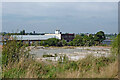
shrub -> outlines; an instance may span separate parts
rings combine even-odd
[[[2,54],[2,66],[6,67],[8,64],[12,66],[15,62],[18,63],[21,59],[22,58],[26,59],[30,58],[31,55],[29,53],[29,49],[26,49],[25,47],[21,41],[11,40],[13,41],[7,41],[6,44],[3,45]]]
[[[24,77],[25,73],[25,71],[26,70],[17,68],[13,68],[4,72],[3,73],[3,77],[8,78],[19,78]]]
[[[93,60],[96,58],[92,55],[88,55],[87,57],[83,59],[78,61],[79,68],[81,72],[85,71],[85,72],[91,69],[93,65]]]
[[[112,47],[111,52],[112,50],[113,55],[117,55],[120,54],[120,35],[119,33],[112,43]]]
[[[67,46],[67,42],[63,39],[60,41],[62,42],[62,46]]]
[[[66,45],[70,46],[73,46],[73,41],[71,41]]]
[[[59,41],[59,39],[53,38],[50,38],[44,42],[47,43],[48,46],[57,46]]]

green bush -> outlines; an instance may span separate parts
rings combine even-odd
[[[120,35],[119,33],[112,43],[112,47],[111,52],[112,50],[113,55],[117,55],[120,54]]]
[[[22,42],[18,42],[15,40],[11,41],[7,41],[6,44],[3,44],[2,55],[2,64],[5,65],[7,65],[10,61],[10,63],[14,63],[15,61],[19,61],[20,58],[22,54],[18,54],[21,52],[20,49],[20,48],[24,47],[22,46]]]
[[[83,59],[78,61],[79,68],[81,72],[90,70],[91,69],[93,65],[93,60],[96,58],[92,55],[88,55],[87,57]]]
[[[10,74],[10,77],[20,77],[21,73],[22,75],[22,71],[23,69],[24,72],[24,68],[23,67],[22,70],[21,69],[21,68],[19,69],[16,64],[17,64],[22,60],[26,61],[30,59],[30,57],[32,61],[31,55],[29,53],[29,49],[26,49],[22,42],[20,41],[13,40],[11,41],[7,41],[7,42],[3,44],[2,53],[2,60],[3,74],[4,72],[3,77],[9,77]],[[28,63],[24,64],[27,65],[27,64]],[[7,70],[9,71],[4,71]],[[15,68],[16,67],[18,68]]]
[[[62,42],[62,46],[67,46],[67,42],[63,39],[60,41]]]
[[[26,70],[17,68],[13,68],[11,69],[6,71],[2,73],[3,77],[6,78],[20,78],[25,76],[25,71]]]
[[[50,38],[44,42],[49,46],[57,46],[59,41],[59,39],[53,38]]]
[[[73,61],[69,63],[70,68],[74,70],[78,70],[78,68],[79,68],[77,63],[74,61]]]
[[[66,45],[70,46],[73,46],[73,41],[71,41]]]
[[[40,41],[40,45],[43,46],[45,45],[45,41]]]

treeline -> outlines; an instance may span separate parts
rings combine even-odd
[[[101,31],[97,32],[97,33],[93,35],[94,34],[85,35],[87,34],[79,34],[75,35],[75,37],[72,41],[68,42],[65,41],[67,40],[62,39],[64,40],[60,40],[55,38],[51,38],[47,40],[33,43],[31,45],[35,46],[33,45],[38,46],[93,46],[102,45],[102,41],[106,39],[106,36],[104,32],[102,31]],[[28,35],[28,34],[27,32],[26,34],[24,29],[23,31],[20,31],[20,33],[7,33],[7,35]],[[30,33],[32,34],[29,33],[31,35],[35,35],[38,33],[33,32],[35,33]]]
[[[55,38],[51,38],[47,40],[43,41],[37,43],[36,45],[45,46],[91,46],[102,45],[101,42],[106,39],[105,36],[104,32],[102,31],[97,32],[95,35],[89,34],[91,35],[80,34],[82,35],[76,35],[74,39],[72,40],[74,41],[66,42],[66,40],[62,39],[64,40],[60,40]]]
[[[23,30],[21,31],[17,33],[18,32],[13,33],[9,33],[3,32],[5,33],[0,33],[0,35],[4,36],[7,35],[9,36],[14,35],[44,35],[46,33],[35,33],[35,31],[28,33],[27,34],[25,30]]]

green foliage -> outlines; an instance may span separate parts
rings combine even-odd
[[[45,47],[49,47],[48,43],[47,45],[43,46]]]
[[[45,44],[46,46],[45,41],[40,41],[40,45],[43,46],[45,46]]]
[[[13,41],[8,41],[5,43],[3,43],[2,56],[2,62],[3,66],[7,66],[8,64],[12,64],[16,62],[19,62],[20,58],[23,57],[28,58],[29,56],[29,50],[26,50],[24,45],[23,47],[23,44],[20,40],[19,42],[15,40],[11,40]]]
[[[88,55],[87,57],[79,61],[78,62],[79,68],[81,72],[85,72],[91,69],[93,65],[93,60],[96,58],[92,55]]]
[[[57,68],[55,66],[51,65],[44,65],[40,63],[34,62],[31,67],[30,69],[32,69],[31,71],[33,72],[30,72],[37,76],[37,78],[52,78],[50,77],[54,78],[56,76],[55,72],[56,74],[56,70]],[[33,67],[34,67],[35,68],[33,68]]]
[[[73,70],[74,70],[74,71],[79,69],[79,65],[74,61],[72,61],[69,63],[69,67]]]
[[[65,42],[67,41],[63,39],[61,40],[54,38],[50,38],[46,40],[35,43],[37,44],[33,43],[32,42],[31,46],[39,46],[39,45],[48,47],[51,46],[89,46],[102,45],[101,43],[104,39],[105,41],[105,35],[103,31],[100,31],[96,33],[94,37],[92,34],[88,35],[84,34],[74,36],[76,37],[71,41],[69,42]],[[23,31],[19,34],[25,34],[25,31]]]
[[[101,58],[95,59],[94,63],[95,62],[96,67],[94,68],[95,70],[95,72],[100,72],[100,68],[104,66],[106,66],[110,63],[113,63],[109,61],[112,61],[108,58],[104,57],[99,57]]]
[[[33,63],[31,67],[34,67],[34,70],[32,69],[33,72],[32,73],[37,75],[39,79],[40,78],[41,78],[45,71],[43,69],[42,65],[38,63]]]
[[[71,41],[66,45],[70,46],[73,46],[73,41]]]
[[[36,76],[38,78],[56,78],[57,76],[57,74],[66,72],[67,71],[80,71],[78,72],[83,73],[89,71],[93,69],[95,71],[93,72],[99,73],[102,67],[109,65],[109,64],[114,62],[115,60],[116,59],[112,57],[114,56],[109,57],[105,57],[95,58],[94,56],[90,55],[88,56],[84,59],[77,61],[69,61],[67,56],[61,56],[63,57],[60,64],[59,62],[55,64],[47,64],[39,62],[33,61],[35,62],[30,62],[26,61],[25,64],[25,65],[21,66],[22,67],[10,69],[3,72],[3,76],[6,78],[20,78],[25,76],[27,72],[28,69],[30,71],[28,72],[32,75]],[[26,67],[25,67],[26,63],[28,63]]]
[[[38,40],[36,43],[35,41],[35,46],[40,46],[40,42]]]
[[[62,42],[62,46],[67,46],[67,42],[63,39],[60,41]]]
[[[52,65],[48,65],[50,66],[44,66],[44,71],[46,72],[45,76],[43,73],[43,77],[48,78],[55,78],[56,76],[56,70],[57,68]]]
[[[50,38],[44,42],[49,46],[57,46],[59,41],[59,39],[53,38]]]
[[[89,37],[88,35],[84,35],[83,38],[83,42],[84,46],[90,46],[94,45],[95,41],[94,43],[94,38],[90,33]]]
[[[25,35],[25,30],[21,31],[20,30],[20,35]]]
[[[118,53],[120,56],[120,32],[118,35]]]
[[[86,46],[93,46],[95,43],[94,38],[92,34],[90,34],[88,38],[88,43],[87,41],[88,45]]]
[[[76,35],[76,36],[73,40],[73,46],[81,46],[82,44],[82,40],[83,40],[81,36],[80,35]]]
[[[64,73],[66,71],[78,71],[83,73],[89,71],[93,69],[95,73],[96,72],[99,73],[103,67],[108,65],[116,60],[116,57],[112,55],[113,56],[107,57],[101,57],[97,58],[91,55],[88,56],[84,59],[77,61],[69,61],[68,57],[65,55],[60,57],[58,63],[54,64],[47,64],[40,62],[33,61],[27,60],[29,58],[30,54],[29,55],[29,50],[26,50],[24,45],[23,45],[21,41],[19,42],[18,42],[15,40],[11,41],[7,41],[6,44],[4,43],[2,52],[2,56],[3,74],[3,78],[21,78],[25,77],[28,72],[26,71],[29,70],[29,74],[34,75],[38,78],[56,78],[58,73]],[[73,42],[74,42],[75,47],[76,46],[80,46],[86,43],[86,42],[90,42],[91,38],[92,39],[94,38],[91,36],[87,36],[83,35],[83,37],[78,35],[77,35],[75,39],[67,44],[73,45]],[[53,38],[46,41],[40,43],[48,46],[58,46],[58,45],[59,40]],[[117,35],[117,37],[113,43],[113,50],[118,51],[119,42],[119,38]],[[21,58],[24,58],[24,63],[21,63],[20,67],[17,63],[15,68],[12,66],[16,63],[14,62],[19,63]],[[54,56],[50,55],[45,55],[42,57],[56,57],[57,55]],[[7,68],[9,64],[12,68],[8,69]],[[92,44],[91,42],[91,45],[94,44],[94,40]],[[79,41],[83,41],[85,42],[83,43]],[[78,43],[79,45],[76,44]],[[90,44],[85,44],[88,45]],[[84,36],[84,40],[83,39]],[[10,65],[11,64],[13,65]]]
[[[88,44],[89,38],[86,34],[85,36],[84,34],[83,39],[84,46],[87,46]]]
[[[81,72],[86,72],[92,69],[95,71],[93,72],[99,73],[101,68],[110,64],[111,63],[112,63],[116,60],[118,60],[113,56],[112,55],[108,57],[101,57],[97,58],[92,55],[88,55],[86,58],[79,61],[77,63]]]
[[[94,38],[90,33],[89,37],[88,35],[76,35],[76,36],[71,43],[72,43],[73,46],[91,46],[95,44]]]
[[[3,77],[8,78],[19,78],[24,77],[25,73],[25,71],[26,70],[17,68],[13,68],[11,69],[4,72],[3,71],[3,75],[2,73]]]
[[[119,33],[112,43],[112,49],[111,49],[113,54],[116,55],[120,54],[120,35]]]
[[[105,35],[103,31],[100,31],[96,33],[94,39],[96,42],[97,40],[97,44],[101,44],[102,41],[106,39]]]

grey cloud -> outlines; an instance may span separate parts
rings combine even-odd
[[[93,32],[102,29],[106,31],[108,33],[113,32],[111,33],[117,32],[117,3],[88,3],[90,2],[82,3],[61,3],[28,3],[22,2],[24,3],[3,3],[3,31],[9,31],[12,29],[16,29],[21,27],[15,27],[18,26],[24,26],[20,29],[26,29],[29,31],[33,30],[33,26],[37,26],[35,28],[36,31],[46,31],[44,32],[54,31],[51,29],[56,29],[57,26],[61,26],[58,28],[62,29],[62,31],[74,32],[78,33],[79,32]],[[7,26],[8,27],[11,26],[11,29],[7,30]],[[114,27],[115,25],[115,30],[113,30],[113,25]],[[112,29],[112,30],[108,30],[107,28]],[[105,26],[103,27],[98,27],[100,26]],[[90,29],[88,29],[86,28],[90,27]],[[74,27],[74,29],[71,28]],[[39,28],[41,30],[38,30]],[[36,29],[37,27],[38,29]],[[48,30],[49,29],[51,30]]]

